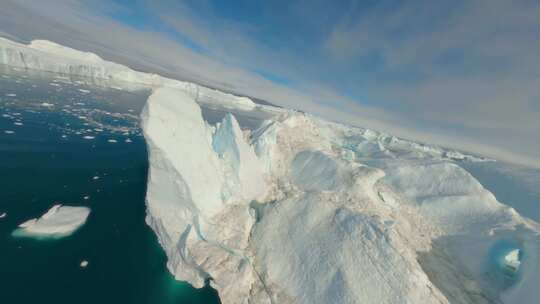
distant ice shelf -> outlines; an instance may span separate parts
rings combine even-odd
[[[218,104],[227,108],[240,108],[248,110],[253,109],[256,105],[251,99],[226,93],[189,82],[180,81],[155,74],[139,72],[123,65],[104,60],[96,54],[80,51],[45,40],[35,40],[27,45],[19,43],[0,37],[0,64],[8,65],[15,68],[36,70],[61,74],[69,76],[80,76],[105,81],[111,86],[124,87],[128,84],[130,88],[147,87],[153,88],[162,87],[171,87],[185,92],[198,102],[204,104]]]
[[[87,218],[90,213],[90,209],[86,207],[65,206],[58,204],[52,207],[44,214],[41,217],[28,220],[19,225],[19,228],[13,232],[13,235],[17,237],[25,237],[46,238],[48,237],[57,238],[69,236],[79,228],[86,222]]]

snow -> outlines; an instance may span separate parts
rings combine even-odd
[[[70,235],[85,223],[90,212],[90,209],[86,207],[76,207],[57,204],[55,205],[39,218],[30,219],[20,224],[18,229],[14,232],[14,236],[41,237],[62,237]]]

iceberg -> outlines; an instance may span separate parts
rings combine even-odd
[[[377,182],[385,175],[381,170],[361,165],[353,165],[338,158],[314,127],[312,120],[303,115],[291,115],[264,125],[248,139],[243,135],[233,115],[228,115],[215,127],[206,124],[194,99],[179,90],[160,88],[151,95],[142,115],[144,135],[147,140],[150,162],[147,196],[147,222],[155,232],[168,257],[168,269],[178,278],[201,288],[208,279],[217,290],[223,303],[354,303],[370,300],[374,303],[394,303],[402,298],[415,303],[435,303],[444,301],[444,297],[430,281],[416,260],[415,250],[429,247],[429,237],[418,237],[428,224],[407,212],[379,206],[378,191],[392,191]],[[259,159],[264,156],[268,157],[266,165]],[[326,164],[323,169],[318,169],[321,162]]]
[[[520,216],[515,210],[502,204],[473,177],[448,157],[446,151],[420,144],[415,144],[367,130],[332,123],[301,113],[290,111],[263,122],[258,129],[245,133],[240,129],[234,115],[228,114],[215,126],[207,124],[195,99],[181,91],[171,88],[159,88],[150,96],[142,116],[144,135],[148,145],[150,164],[147,197],[147,222],[155,232],[168,257],[168,269],[179,279],[201,288],[207,280],[218,292],[223,303],[487,303],[497,300],[481,278],[470,277],[464,260],[450,260],[445,253],[447,248],[432,247],[441,238],[474,235],[488,238],[502,230],[523,227],[536,233],[540,230],[537,224]],[[429,262],[422,261],[427,254],[432,258]]]
[[[20,224],[18,229],[13,232],[13,235],[19,237],[28,237],[43,238],[50,237],[57,238],[69,236],[85,223],[90,212],[90,209],[86,207],[65,206],[58,204],[52,207],[44,214],[41,217],[28,220]]]

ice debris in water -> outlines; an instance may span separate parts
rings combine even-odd
[[[15,230],[13,234],[15,236],[28,237],[63,237],[71,234],[85,223],[90,212],[90,208],[84,207],[64,206],[60,204],[55,205],[39,218],[34,218],[26,221],[19,225],[19,229]]]
[[[82,268],[86,268],[88,266],[89,262],[87,260],[83,260],[82,262],[81,260],[80,267]]]

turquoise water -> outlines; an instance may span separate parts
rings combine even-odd
[[[0,303],[219,303],[217,293],[209,287],[198,290],[185,283],[175,281],[165,268],[166,258],[153,233],[144,221],[145,213],[144,199],[148,164],[146,147],[137,125],[137,116],[147,96],[147,92],[132,93],[120,90],[100,88],[83,82],[73,83],[73,79],[53,82],[49,79],[0,69],[0,186],[0,214],[6,212],[7,216],[0,221]],[[56,240],[39,240],[12,237],[11,233],[25,220],[41,215],[57,202],[69,205],[90,207],[92,211],[86,224],[71,236]],[[88,268],[78,266],[82,260],[89,260]]]

